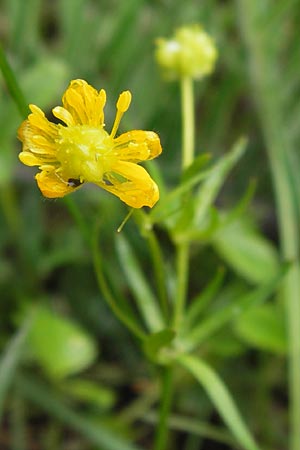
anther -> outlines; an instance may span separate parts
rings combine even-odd
[[[117,102],[117,110],[123,113],[127,111],[130,105],[132,97],[131,94],[131,92],[127,90],[121,93]]]

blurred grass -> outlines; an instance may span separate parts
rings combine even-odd
[[[70,79],[84,78],[97,87],[107,89],[106,123],[109,129],[114,113],[114,104],[121,89],[131,89],[134,101],[122,123],[122,129],[150,129],[160,134],[164,151],[157,164],[168,187],[177,185],[179,178],[181,133],[180,128],[179,85],[162,81],[152,55],[156,37],[170,35],[175,27],[182,24],[200,22],[215,38],[220,54],[215,75],[196,85],[196,152],[210,152],[213,159],[225,153],[242,133],[249,138],[248,150],[230,175],[217,200],[217,205],[224,209],[236,204],[251,178],[257,178],[257,191],[249,210],[251,219],[279,252],[279,233],[267,153],[274,142],[289,176],[292,195],[289,199],[297,206],[296,214],[299,221],[299,170],[300,119],[299,96],[300,0],[227,1],[213,0],[202,2],[172,0],[56,0],[1,0],[0,5],[0,36],[2,45],[28,102],[35,102],[48,113],[58,103]],[[2,386],[8,396],[0,436],[0,447],[4,449],[33,448],[81,448],[130,448],[129,440],[144,448],[151,448],[153,428],[143,418],[151,416],[149,401],[141,401],[132,420],[123,423],[115,420],[138,396],[145,400],[156,387],[156,372],[145,359],[135,341],[110,312],[98,290],[89,247],[63,201],[45,201],[33,181],[34,170],[22,167],[17,158],[20,145],[16,140],[16,131],[22,118],[1,78],[0,103],[0,277],[0,345],[3,352],[17,331],[22,319],[33,305],[45,303],[58,315],[79,324],[102,349],[97,359],[82,375],[111,389],[116,394],[116,403],[104,411],[63,391],[58,381],[50,380],[28,352],[21,357],[27,375],[6,392],[6,381]],[[219,370],[236,396],[247,421],[266,448],[281,449],[286,447],[287,387],[284,356],[272,350],[273,341],[264,349],[251,338],[243,338],[240,325],[217,335],[213,340],[202,345],[199,353]],[[119,201],[96,188],[89,187],[73,195],[83,217],[91,224],[101,221],[101,245],[106,279],[119,303],[129,302],[132,313],[139,316],[122,267],[127,263],[121,258],[116,265],[115,233],[127,211]],[[194,387],[186,375],[179,373],[175,383],[178,390],[173,407],[185,417],[191,416],[219,425],[203,392]],[[223,262],[215,249],[200,241],[193,246],[190,297],[196,297]],[[252,282],[236,273],[234,266],[227,270],[223,283],[227,289],[215,294],[207,314],[227,306],[236,292],[242,297]],[[150,253],[132,220],[123,230],[150,284],[153,276]],[[174,269],[170,261],[173,249],[165,227],[158,225],[157,230],[162,243],[169,293],[174,291]],[[27,432],[27,442],[21,445],[13,439],[9,421],[18,408],[23,409],[18,416]],[[185,432],[193,432],[183,419],[180,433],[172,433],[171,448],[193,449]],[[194,448],[233,448],[226,437],[223,444],[215,443],[200,426],[194,433],[203,436]],[[57,445],[43,442],[42,435],[56,429]],[[104,423],[108,438],[95,430],[95,423]],[[281,312],[282,298],[278,296],[276,306]],[[116,429],[119,441],[110,440]],[[37,377],[40,384],[35,385],[30,376]],[[11,404],[16,393],[22,399]],[[50,401],[53,391],[59,400]],[[248,16],[245,12],[246,2],[251,11]]]

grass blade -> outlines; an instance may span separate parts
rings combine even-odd
[[[2,415],[4,407],[4,403],[7,392],[9,389],[21,358],[23,354],[23,347],[29,332],[32,322],[32,317],[28,318],[30,319],[26,319],[22,326],[9,342],[6,347],[6,348],[1,357],[0,364],[0,419]]]
[[[148,328],[153,332],[161,330],[164,326],[162,315],[156,299],[150,288],[150,287],[143,273],[142,272],[133,252],[128,242],[123,235],[117,235],[116,242],[117,249],[122,266],[136,301],[138,307]]]
[[[98,422],[95,425],[94,423],[64,404],[59,397],[49,390],[49,388],[36,380],[29,379],[29,378],[23,375],[18,377],[18,386],[23,395],[29,400],[34,403],[54,417],[69,426],[83,435],[92,443],[99,446],[104,450],[139,450],[137,447],[127,442],[121,437],[117,436],[115,432],[110,430],[106,427]]]
[[[193,356],[189,355],[182,355],[177,359],[180,364],[192,374],[203,387],[226,424],[242,447],[247,450],[258,450],[259,448],[255,442],[241,416],[229,392],[223,382],[210,366]]]

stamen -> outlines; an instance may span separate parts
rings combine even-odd
[[[116,116],[112,130],[110,135],[113,139],[115,135],[119,126],[121,119],[123,115],[128,109],[130,105],[131,101],[131,95],[130,91],[125,91],[120,94],[120,95],[116,105],[117,107],[117,111]]]
[[[117,102],[117,109],[124,113],[125,112],[127,111],[130,105],[132,96],[131,95],[130,91],[125,91],[121,93]]]
[[[119,234],[122,230],[124,226],[127,222],[131,216],[134,210],[135,209],[131,208],[126,216],[123,220],[119,227],[118,227],[117,231]]]

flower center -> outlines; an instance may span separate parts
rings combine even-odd
[[[112,153],[114,145],[113,140],[109,134],[102,128],[98,127],[93,127],[86,125],[79,125],[67,127],[59,125],[59,136],[57,140],[57,158],[61,165],[61,170],[66,178],[77,179],[81,182],[87,181],[90,182],[97,182],[101,181],[104,173],[110,170],[111,165],[115,159]]]

